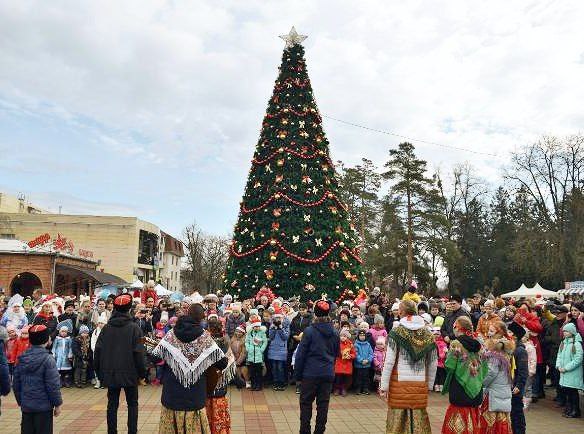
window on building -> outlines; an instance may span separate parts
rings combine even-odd
[[[12,234],[6,233],[4,234],[0,234],[0,239],[13,240],[15,239],[15,234]]]

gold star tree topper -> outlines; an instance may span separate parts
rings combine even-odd
[[[290,48],[297,44],[299,44],[303,42],[308,36],[304,35],[299,35],[296,30],[294,26],[290,30],[289,34],[278,36],[286,42],[285,48]]]

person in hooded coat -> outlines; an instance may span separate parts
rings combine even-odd
[[[560,373],[560,384],[566,397],[566,406],[564,416],[571,418],[578,418],[581,416],[579,396],[579,390],[584,390],[583,369],[582,371],[583,359],[582,339],[576,327],[573,323],[567,323],[562,328],[563,339],[560,346],[556,362],[556,366]]]
[[[314,305],[314,321],[305,331],[296,351],[294,373],[296,381],[301,382],[300,391],[300,434],[311,434],[312,404],[316,398],[316,408],[317,412],[314,433],[321,434],[325,432],[328,414],[329,402],[335,375],[334,371],[335,361],[339,354],[340,348],[340,339],[330,319],[331,305],[327,300],[319,300]]]
[[[483,383],[488,372],[488,367],[481,357],[481,343],[474,338],[472,322],[468,316],[462,316],[455,320],[453,327],[455,339],[451,343],[445,363],[447,375],[442,394],[448,393],[450,404],[446,412],[442,428],[442,434],[474,434],[479,432],[480,420],[479,408],[483,399]]]
[[[128,410],[128,433],[133,434],[137,433],[138,421],[138,381],[145,376],[143,336],[140,327],[132,321],[129,312],[133,300],[129,294],[122,294],[114,299],[114,310],[107,324],[103,328],[96,342],[94,356],[94,367],[101,385],[107,387],[108,391],[107,421],[108,433],[116,433],[120,391],[124,389]]]
[[[198,303],[190,306],[187,314],[179,317],[174,328],[168,332],[152,352],[153,357],[157,360],[164,360],[162,376],[161,412],[158,432],[163,434],[192,433],[210,434],[211,432],[206,411],[206,402],[209,377],[208,372],[211,368],[222,370],[226,368],[228,363],[224,353],[214,341],[210,334],[202,327],[201,322],[205,316],[204,308]]]
[[[416,304],[412,301],[406,300],[401,302],[399,308],[400,324],[392,328],[388,335],[386,352],[379,387],[379,391],[382,398],[388,397],[387,403],[388,409],[386,427],[386,434],[423,434],[432,432],[427,411],[428,393],[433,387],[436,371],[438,354],[433,335],[427,328],[423,319],[416,314]]]

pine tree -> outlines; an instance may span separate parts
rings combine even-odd
[[[285,38],[286,44],[279,72],[263,123],[261,133],[254,155],[230,249],[230,255],[224,281],[225,290],[243,299],[254,295],[262,287],[268,287],[277,295],[284,297],[299,296],[303,299],[317,299],[324,293],[335,300],[344,289],[356,290],[365,287],[358,247],[359,243],[358,234],[351,222],[346,207],[340,198],[338,181],[329,153],[328,142],[322,128],[322,121],[314,99],[304,57],[304,50],[300,43],[303,39],[293,30]]]

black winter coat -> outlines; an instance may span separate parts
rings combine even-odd
[[[94,368],[101,383],[106,387],[128,387],[137,386],[139,378],[143,378],[145,375],[143,338],[141,329],[135,324],[127,313],[114,311],[108,322],[103,328],[96,343],[94,355]]]
[[[309,312],[306,316],[302,316],[299,312],[292,320],[290,326],[290,335],[288,349],[289,353],[293,353],[299,343],[293,339],[293,336],[297,336],[304,332],[307,327],[311,325],[313,318]]]
[[[448,336],[450,339],[452,341],[456,339],[453,328],[455,322],[459,317],[464,316],[470,317],[469,313],[461,307],[457,311],[451,312],[446,316],[440,330],[441,335],[444,337]]]
[[[555,366],[557,356],[562,339],[561,326],[558,320],[555,318],[550,322],[548,323],[546,327],[544,327],[545,332],[542,341],[542,347],[544,347],[547,356],[547,360],[550,366]]]
[[[162,391],[161,400],[162,405],[167,408],[176,411],[190,411],[199,410],[205,407],[207,380],[206,373],[202,375],[196,383],[189,387],[184,387],[176,377],[168,365],[163,365],[162,382],[163,387]],[[180,316],[174,329],[175,336],[183,342],[191,342],[203,334],[204,330],[199,324],[195,324],[194,320],[187,316]],[[214,364],[215,368],[222,370],[227,367],[227,358],[225,357]]]
[[[528,370],[528,357],[527,352],[524,345],[521,341],[516,341],[516,348],[514,352],[515,365],[515,369],[513,385],[514,389],[516,387],[520,390],[520,395],[523,396],[525,389],[527,379],[529,375]]]
[[[4,342],[0,337],[0,396],[4,396],[8,395],[11,389],[11,385],[10,380],[8,364],[6,359],[4,346]]]

